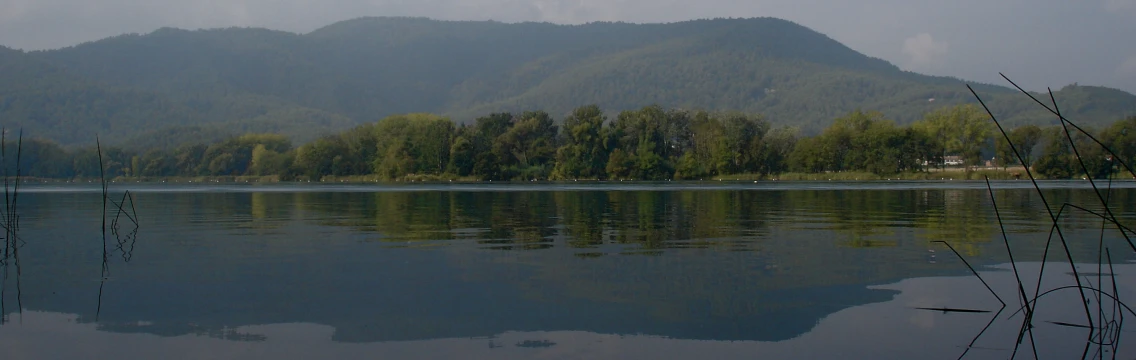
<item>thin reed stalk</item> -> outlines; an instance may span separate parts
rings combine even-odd
[[[1086,324],[1046,321],[1053,325],[1089,329],[1082,357],[1104,358],[1107,346],[1114,359],[1119,347],[1125,313],[1136,315],[1132,308],[1120,299],[1110,248],[1105,242],[1107,228],[1113,225],[1131,249],[1136,250],[1130,235],[1136,232],[1120,222],[1110,206],[1112,198],[1113,176],[1109,176],[1106,183],[1100,184],[1093,177],[1084,159],[1085,154],[1074,139],[1074,132],[1081,134],[1110,154],[1110,174],[1122,168],[1136,179],[1136,174],[1124,159],[1090,133],[1063,116],[1053,92],[1049,89],[1049,104],[1043,102],[1016,84],[1004,74],[999,74],[1017,89],[1057,117],[1062,127],[1065,142],[1072,150],[1073,156],[1087,179],[1101,207],[1099,211],[1091,210],[1083,206],[1066,202],[1055,209],[1041,188],[1033,171],[1027,166],[1024,170],[1047,212],[1051,225],[1043,252],[1033,295],[1027,294],[1017,262],[990,181],[986,179],[988,191],[1014,275],[1016,290],[1021,306],[1007,318],[1012,318],[1019,313],[1024,314],[1011,358],[1016,357],[1027,334],[1035,359],[1040,356],[1033,333],[1037,304],[1045,296],[1061,291],[1076,290],[1080,296]],[[1095,284],[1092,276],[1082,276],[1061,225],[1062,219],[1071,214],[1074,209],[1101,219],[1101,228],[1097,241],[1097,268]],[[1048,265],[1050,248],[1056,239],[1061,244],[1076,285],[1059,286],[1043,291],[1042,286]],[[1019,162],[1025,163],[1023,156],[991,109],[972,87],[966,86],[987,113]],[[948,242],[936,241],[944,243],[961,259],[966,267],[997,297],[994,291],[971,265]],[[962,354],[961,359],[989,327],[992,322],[985,326]],[[1109,273],[1107,279],[1104,274],[1106,261]],[[1106,282],[1111,282],[1111,291],[1106,291]],[[1094,300],[1096,304],[1095,314],[1090,305]]]

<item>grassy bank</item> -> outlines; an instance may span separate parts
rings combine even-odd
[[[413,182],[478,182],[482,181],[473,177],[464,177],[451,174],[431,175],[420,175],[413,174],[394,179],[385,179],[377,175],[367,175],[337,176],[331,175],[322,177],[319,182],[362,183],[390,183]]]
[[[889,180],[981,180],[987,177],[993,180],[1008,180],[1020,178],[1025,178],[1020,170],[1011,169],[1007,170],[997,169],[984,169],[968,171],[961,169],[946,169],[927,172],[908,172],[895,174],[883,175],[866,172],[790,173],[763,176],[759,174],[740,174],[717,176],[712,180],[731,181],[761,181],[765,180],[774,181],[866,181]]]
[[[913,172],[885,175],[863,172],[793,173],[794,172],[771,175],[751,174],[740,174],[724,175],[703,179],[689,179],[684,181],[872,181],[905,180],[983,180],[986,176],[993,180],[1002,180],[1027,179],[1022,168],[1004,169],[981,169],[968,172],[962,169],[938,169],[922,172]],[[474,177],[444,174],[442,175],[408,175],[394,180],[384,179],[376,175],[338,176],[326,176],[318,180],[282,180],[277,175],[261,176],[209,176],[187,177],[116,177],[109,181],[119,183],[293,183],[297,182],[312,183],[398,183],[421,182],[458,182],[469,183],[486,182]],[[23,183],[98,183],[99,179],[95,178],[61,179],[39,178],[22,178]],[[1117,180],[1130,180],[1131,176],[1125,173],[1117,173],[1112,177]],[[601,182],[597,179],[576,179],[557,182]],[[530,181],[517,180],[512,182],[521,183]],[[616,178],[607,181],[621,181]]]

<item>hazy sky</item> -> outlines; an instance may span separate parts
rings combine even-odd
[[[420,16],[452,20],[545,21],[557,23],[580,23],[593,21],[670,22],[701,18],[773,16],[791,20],[821,32],[865,54],[890,61],[904,69],[931,74],[954,76],[969,80],[1004,84],[997,74],[1000,70],[1032,89],[1057,88],[1074,82],[1121,88],[1136,94],[1136,0],[847,0],[378,0],[0,0],[0,45],[30,50],[62,47],[124,33],[146,33],[165,26],[191,29],[236,26],[262,27],[304,33],[338,21],[363,16]]]

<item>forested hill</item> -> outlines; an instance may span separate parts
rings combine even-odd
[[[559,118],[581,104],[595,104],[612,112],[655,104],[670,107],[741,111],[764,114],[771,123],[800,126],[807,134],[824,128],[835,118],[855,109],[877,110],[902,124],[921,118],[924,113],[951,104],[974,101],[961,80],[903,72],[885,61],[866,56],[803,26],[773,18],[701,20],[667,24],[596,23],[570,26],[541,23],[457,22],[410,18],[363,18],[337,23],[307,34],[239,28],[192,31],[165,28],[146,35],[125,35],[57,50],[26,53],[0,50],[0,122],[9,127],[20,127],[63,143],[90,143],[95,132],[112,141],[147,145],[178,142],[245,132],[280,132],[302,141],[398,113],[429,112],[449,115],[459,122],[498,111],[544,110]],[[1068,85],[1056,94],[1065,112],[1083,124],[1106,124],[1136,113],[1136,96],[1114,89]],[[1054,121],[1025,98],[1002,86],[978,86],[1002,118],[1012,125],[1029,122],[1043,124]]]
[[[308,140],[352,126],[355,122],[347,117],[331,112],[307,108],[276,98],[250,93],[195,93],[183,91],[159,91],[81,76],[79,71],[63,68],[42,59],[43,53],[28,54],[0,47],[0,125],[10,129],[21,129],[30,136],[50,139],[65,144],[94,144],[96,134],[109,143],[130,144],[140,148],[174,145],[191,141],[215,141],[242,132],[253,131],[282,133],[299,140]]]

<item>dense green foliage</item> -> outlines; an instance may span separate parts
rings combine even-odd
[[[260,29],[160,30],[144,35],[125,35],[57,50],[26,53],[0,48],[0,123],[68,145],[91,145],[97,132],[105,142],[134,149],[161,147],[169,149],[204,140],[215,141],[245,133],[280,133],[299,144],[396,114],[428,112],[450,117],[458,124],[472,124],[479,115],[543,108],[552,118],[567,119],[578,104],[598,104],[613,119],[619,112],[656,104],[674,108],[761,113],[772,128],[790,124],[805,134],[817,134],[833,119],[856,109],[877,109],[898,125],[910,124],[939,107],[974,102],[961,80],[907,73],[884,61],[862,55],[829,38],[792,22],[770,18],[701,20],[666,24],[596,23],[572,26],[535,23],[455,22],[408,18],[364,18],[342,22],[303,35]],[[1089,86],[1067,86],[1056,94],[1067,117],[1102,128],[1110,121],[1136,113],[1136,97],[1123,91]],[[1054,120],[1029,100],[1002,86],[974,85],[1010,126]],[[500,160],[513,162],[511,171],[544,174],[558,170],[540,165],[558,152],[520,160],[506,148]],[[622,144],[617,168],[637,151],[639,143]],[[460,146],[474,146],[474,132],[452,139]],[[722,172],[722,165],[705,163],[709,153],[700,152],[697,164]],[[579,141],[595,141],[582,128]],[[634,157],[643,166],[652,166],[650,158]],[[644,146],[663,146],[654,139],[645,139]],[[570,163],[563,174],[577,174]],[[735,159],[733,167],[753,159]],[[686,168],[691,176],[704,170]],[[663,173],[680,169],[657,169]]]
[[[1104,143],[1106,147],[1101,147],[1091,138],[1071,127],[1054,126],[1041,131],[1039,137],[1046,144],[1034,166],[1035,170],[1043,176],[1052,178],[1085,177],[1102,178],[1118,170],[1124,170],[1117,158],[1129,166],[1133,166],[1133,146],[1136,137],[1129,135],[1129,129],[1135,129],[1136,118],[1131,117],[1124,120],[1116,122],[1104,130],[1093,134],[1097,139]]]
[[[610,120],[596,104],[577,108],[559,124],[546,112],[496,113],[478,118],[472,125],[456,125],[446,117],[425,113],[396,115],[294,147],[288,137],[280,134],[249,134],[167,148],[135,150],[112,147],[102,149],[106,176],[135,178],[265,176],[283,180],[311,180],[338,179],[395,181],[408,180],[658,180],[707,179],[744,173],[746,178],[775,178],[787,172],[898,175],[934,171],[949,157],[963,158],[966,171],[986,165],[989,158],[1018,159],[1006,141],[995,141],[994,124],[973,105],[960,105],[936,110],[909,126],[900,126],[880,113],[856,110],[837,118],[817,136],[801,137],[796,128],[772,127],[762,116],[727,112],[690,111],[652,106],[622,112]],[[1012,129],[1008,135],[1024,161],[1045,178],[1106,177],[1121,169],[1105,149],[1074,129],[1068,134],[1059,126],[1029,126]],[[15,154],[21,154],[21,175],[45,178],[92,178],[100,175],[95,147],[68,150],[51,141],[29,137],[18,150],[16,140],[8,136],[5,151],[9,174],[15,174]],[[1132,160],[1136,118],[1127,118],[1093,134],[1125,161]],[[1015,161],[997,160],[999,166],[1022,165]]]
[[[922,170],[924,161],[936,161],[940,159],[947,142],[929,133],[912,128],[898,128],[893,122],[883,119],[881,114],[857,111],[838,119],[819,136],[802,140],[790,155],[789,162],[794,170],[800,172],[851,171],[865,171],[880,174],[892,174],[901,172]],[[931,123],[935,121],[933,116],[926,123]]]

